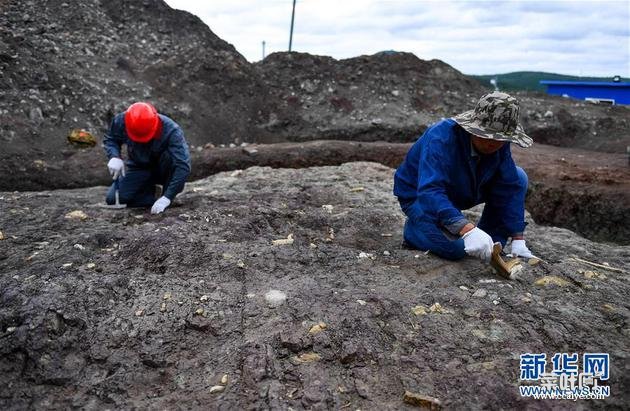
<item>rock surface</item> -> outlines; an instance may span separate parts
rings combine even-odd
[[[611,398],[578,406],[626,408],[630,400],[630,308],[627,303],[630,247],[593,243],[565,229],[542,227],[530,222],[528,233],[530,247],[544,262],[524,268],[519,281],[503,281],[485,265],[471,258],[455,263],[400,246],[403,217],[391,193],[392,169],[373,163],[349,163],[341,166],[298,169],[249,168],[240,173],[222,173],[193,183],[163,215],[151,216],[144,210],[115,210],[96,208],[104,196],[105,187],[48,192],[0,193],[0,227],[5,237],[0,246],[0,409],[111,408],[323,409],[327,408],[402,409],[405,390],[439,400],[446,409],[481,408],[574,408],[576,403],[527,401],[518,396],[519,353],[606,352],[611,355]],[[269,309],[263,296],[271,289],[284,290],[287,303]],[[587,265],[571,256],[622,270],[614,271]],[[273,246],[272,240],[294,236],[291,245]],[[75,209],[85,212],[87,219],[64,218]],[[564,280],[537,285],[535,281],[551,276]],[[315,334],[308,331],[322,321],[327,326]],[[467,212],[472,219],[479,217],[479,208]],[[375,258],[356,259],[361,251]],[[414,314],[416,307],[425,307],[422,315]],[[333,205],[331,213],[321,205]]]

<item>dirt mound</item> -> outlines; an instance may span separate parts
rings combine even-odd
[[[221,144],[248,142],[262,143],[324,139],[403,142],[413,141],[431,123],[473,107],[478,97],[486,91],[480,84],[438,60],[424,61],[409,53],[388,52],[342,60],[300,53],[274,53],[260,63],[250,64],[231,46],[216,36],[196,17],[186,12],[173,10],[160,0],[146,0],[142,2],[79,0],[14,1],[0,2],[0,90],[5,98],[0,101],[0,141],[4,148],[0,154],[0,176],[11,182],[18,173],[28,186],[47,177],[29,174],[32,168],[38,173],[44,169],[32,166],[34,161],[52,164],[73,157],[78,150],[68,145],[65,137],[74,128],[84,128],[100,138],[114,114],[125,109],[134,100],[152,100],[160,111],[172,117],[182,125],[190,144],[200,147],[209,142]],[[524,94],[521,98],[523,102],[523,120],[527,129],[538,142],[623,153],[630,140],[628,129],[630,110],[622,107],[598,107],[542,95]]]
[[[302,53],[274,53],[254,65],[271,94],[276,105],[266,123],[261,126],[283,141],[303,141],[323,138],[362,141],[374,141],[405,142],[414,141],[429,125],[442,118],[451,116],[473,108],[479,97],[490,90],[439,60],[424,61],[412,54],[392,51],[342,60]],[[625,153],[630,143],[630,107],[600,105],[538,93],[515,93],[521,103],[521,120],[526,130],[537,143],[615,153]]]
[[[273,409],[402,409],[405,390],[437,398],[448,408],[539,408],[542,404],[519,396],[519,353],[610,352],[610,380],[599,383],[612,387],[605,406],[624,409],[630,400],[630,382],[626,359],[630,352],[630,312],[627,306],[630,249],[591,242],[563,229],[541,227],[529,221],[529,244],[545,263],[525,267],[520,280],[507,282],[496,277],[483,263],[470,259],[455,263],[401,247],[403,218],[391,193],[393,169],[370,163],[352,163],[341,166],[297,170],[258,168],[221,174],[190,184],[177,205],[156,217],[139,210],[112,211],[91,207],[102,200],[105,188],[26,193],[0,193],[0,289],[0,409],[114,408]],[[571,256],[607,266],[596,268]],[[555,406],[568,409],[576,404],[559,402]],[[274,246],[274,241],[290,237],[294,239]],[[466,212],[476,220],[479,210]]]
[[[571,148],[580,148],[588,150],[622,154],[630,147],[630,106],[619,106],[599,105],[577,100],[534,93],[515,93],[521,104],[521,119],[527,133],[538,143]]]
[[[190,143],[273,142],[333,137],[337,138],[407,140],[441,116],[453,114],[482,92],[481,86],[442,62],[421,60],[409,53],[385,53],[338,61],[331,58],[297,53],[275,53],[256,65],[249,64],[233,47],[217,37],[200,19],[186,12],[174,10],[160,0],[148,0],[140,2],[110,1],[47,0],[43,1],[8,1],[0,4],[0,88],[6,96],[0,103],[3,119],[0,137],[7,143],[5,173],[36,154],[58,159],[73,152],[65,143],[65,137],[72,128],[84,128],[100,136],[114,115],[136,100],[150,100],[163,112],[181,123]]]
[[[283,111],[274,114],[265,128],[289,140],[310,140],[314,138],[328,138],[362,140],[408,141],[419,134],[430,124],[442,117],[448,117],[469,107],[485,91],[480,85],[439,60],[424,61],[410,53],[392,52],[383,52],[370,56],[363,56],[342,60],[302,53],[274,53],[254,65],[276,100],[283,102]]]
[[[4,98],[0,100],[2,153],[2,176],[7,175],[35,157],[43,156],[47,160],[59,159],[75,152],[66,144],[66,136],[72,128],[85,128],[100,136],[115,113],[123,110],[134,100],[154,101],[160,111],[171,116],[181,122],[191,143],[208,141],[225,142],[250,134],[265,96],[251,65],[231,46],[213,34],[201,20],[186,12],[173,10],[160,0],[133,2],[118,0],[106,1],[48,0],[44,1],[7,1],[0,3],[0,89]]]

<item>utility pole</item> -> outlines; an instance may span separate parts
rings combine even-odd
[[[293,5],[291,21],[290,33],[289,46],[289,50],[287,51],[291,52],[292,48],[292,40],[293,34],[294,22],[295,10],[296,0],[293,0]]]
[[[262,58],[264,61],[265,55],[265,47],[266,43],[263,39],[262,44]]]

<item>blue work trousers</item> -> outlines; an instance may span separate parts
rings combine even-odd
[[[170,155],[165,151],[160,157],[156,165],[150,168],[140,167],[128,160],[125,165],[125,176],[119,177],[119,203],[128,205],[126,207],[148,207],[153,205],[155,201],[155,184],[161,184],[165,192],[172,176],[173,164]],[[106,196],[106,204],[115,204],[115,182],[110,187]]]
[[[443,258],[451,260],[459,260],[466,256],[464,249],[464,240],[448,232],[434,223],[408,215],[412,203],[401,203],[401,207],[408,217],[404,227],[404,240],[412,247],[424,251],[428,250]],[[504,232],[501,228],[504,224],[500,220],[502,213],[491,202],[486,202],[481,218],[477,226],[491,236],[494,242],[500,242],[504,247],[507,240],[513,233]],[[521,190],[518,195],[521,206],[519,213],[524,216],[524,205],[528,184],[528,177],[524,170],[517,166],[517,170],[519,177],[519,186]]]

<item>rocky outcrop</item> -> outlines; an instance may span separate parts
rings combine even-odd
[[[0,193],[0,342],[0,405],[1,409],[46,408],[322,408],[400,409],[412,397],[450,408],[540,408],[546,404],[520,398],[518,357],[521,353],[610,352],[611,366],[607,407],[625,408],[629,401],[630,312],[627,305],[630,248],[590,242],[567,230],[538,226],[529,219],[528,236],[531,249],[544,260],[537,266],[526,265],[518,281],[505,281],[493,274],[487,265],[472,259],[451,263],[429,254],[401,247],[402,215],[391,193],[391,168],[371,163],[351,163],[340,166],[300,169],[253,168],[220,174],[188,185],[186,192],[163,215],[151,216],[144,210],[111,210],[99,208],[105,187],[47,192]],[[557,402],[554,406],[570,409],[576,404]],[[477,208],[466,213],[474,219],[480,215]]]

